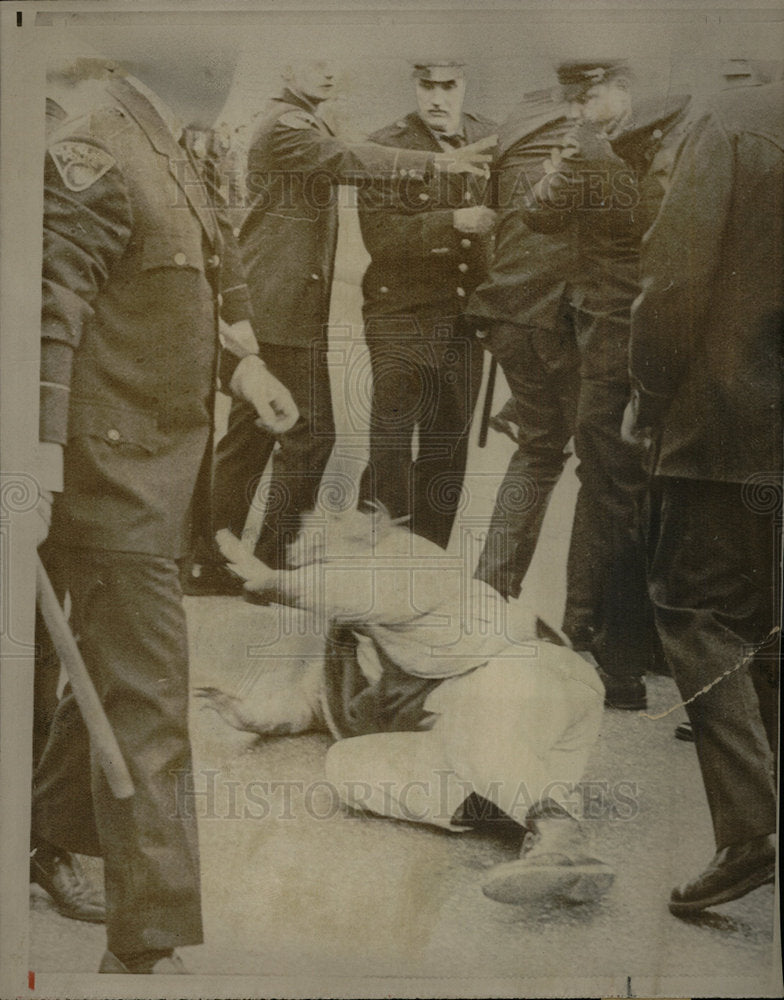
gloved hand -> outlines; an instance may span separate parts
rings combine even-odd
[[[299,411],[289,391],[267,368],[263,361],[256,355],[248,355],[239,362],[231,378],[230,387],[232,393],[247,402],[256,409],[258,416],[257,425],[275,434],[283,433],[293,427],[299,416]]]
[[[453,211],[453,227],[461,232],[480,235],[486,235],[493,231],[498,221],[497,213],[488,207],[479,205],[470,207],[459,208]]]

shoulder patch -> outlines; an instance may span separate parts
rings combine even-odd
[[[303,130],[303,129],[318,128],[318,122],[314,116],[303,110],[285,112],[277,121],[286,127]]]
[[[49,145],[48,150],[67,188],[75,192],[81,192],[88,189],[115,165],[115,159],[106,151],[96,146],[81,141],[60,141]]]

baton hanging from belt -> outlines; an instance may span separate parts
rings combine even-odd
[[[134,794],[134,786],[116,739],[45,568],[39,556],[37,560],[36,591],[39,608],[57,653],[65,668],[72,690],[89,733],[92,748],[97,756],[113,795],[117,799],[128,799]]]
[[[495,386],[497,370],[497,361],[494,355],[491,354],[485,396],[482,410],[480,426],[478,438],[478,447],[483,448],[487,443],[489,420],[491,415]]]

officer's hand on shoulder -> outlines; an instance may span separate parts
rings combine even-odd
[[[461,232],[482,235],[486,235],[493,231],[498,221],[497,213],[488,207],[480,205],[456,209],[453,213],[453,227]]]
[[[263,361],[256,355],[248,355],[241,360],[233,373],[230,384],[231,392],[254,407],[258,415],[257,425],[275,434],[280,434],[292,429],[299,416],[299,411],[289,391],[267,368]]]
[[[562,158],[574,164],[576,160],[585,163],[614,162],[620,159],[614,151],[610,141],[605,132],[593,122],[586,121],[578,123],[564,138],[561,150]]]

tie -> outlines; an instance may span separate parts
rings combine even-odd
[[[443,135],[439,137],[441,142],[453,148],[459,148],[466,144],[463,136],[458,134],[454,134],[452,135]]]

